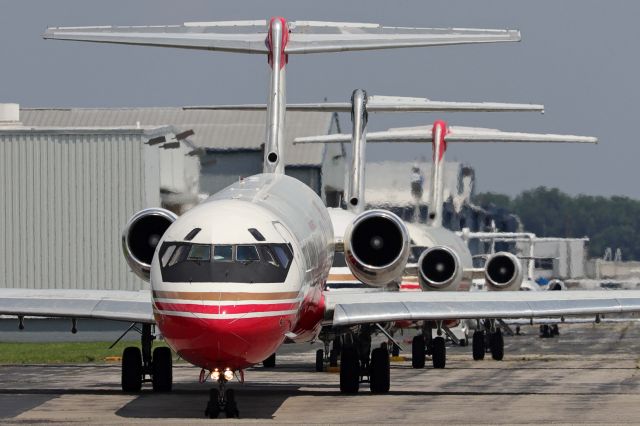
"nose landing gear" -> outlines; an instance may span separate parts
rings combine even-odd
[[[232,389],[225,389],[226,380],[222,374],[218,380],[218,388],[210,389],[209,400],[204,414],[212,419],[217,418],[221,412],[224,412],[227,418],[239,418],[239,412],[235,395],[235,391]]]

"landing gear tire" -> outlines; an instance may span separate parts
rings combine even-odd
[[[170,348],[166,347],[158,347],[153,350],[152,365],[152,380],[153,390],[156,392],[170,392],[172,389],[172,356]]]
[[[227,389],[225,393],[225,406],[224,410],[227,418],[239,418],[239,411],[237,407],[237,403],[235,397],[235,393],[233,389]]]
[[[390,388],[390,367],[388,351],[384,348],[376,348],[371,353],[370,380],[370,389],[372,393],[377,393],[379,394],[388,392]]]
[[[324,352],[321,348],[316,351],[315,370],[317,372],[323,372],[324,370]]]
[[[485,355],[485,339],[483,331],[475,331],[473,335],[472,341],[472,345],[473,359],[477,361],[478,360],[483,360]]]
[[[220,412],[220,402],[219,393],[218,389],[210,389],[210,395],[205,412],[205,416],[207,416],[211,419],[214,419],[218,417]]]
[[[412,368],[416,369],[420,369],[425,367],[425,354],[426,356],[425,347],[425,343],[424,336],[418,335],[413,337],[412,344]]]
[[[554,324],[551,329],[551,336],[559,336],[559,326],[556,324]]]
[[[263,361],[263,366],[266,368],[274,368],[276,365],[276,353],[273,353],[273,354]]]
[[[342,348],[340,372],[340,391],[343,393],[353,394],[357,393],[359,389],[360,369],[359,361],[357,352],[354,347],[346,346]]]
[[[445,342],[444,338],[439,336],[433,339],[432,360],[433,368],[440,369],[444,369],[446,364],[446,349]]]
[[[124,392],[139,392],[141,389],[143,377],[142,355],[141,350],[137,347],[126,347],[123,353],[122,359],[121,382],[121,387]]]
[[[504,340],[500,329],[498,329],[493,333],[491,335],[491,354],[493,359],[499,361],[503,360],[504,354]]]

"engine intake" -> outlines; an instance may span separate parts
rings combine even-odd
[[[128,222],[123,230],[122,239],[122,248],[125,259],[132,270],[137,276],[146,281],[149,281],[151,263],[156,248],[162,237],[171,224],[178,218],[173,212],[160,208],[149,208],[136,213]]]
[[[371,210],[358,215],[346,229],[344,240],[344,247],[346,263],[356,278],[367,284],[375,286],[383,286],[399,279],[403,274],[409,255],[409,238],[407,229],[401,219],[391,212],[383,210]]]
[[[454,290],[459,285],[462,279],[462,272],[458,255],[450,248],[443,246],[435,246],[424,251],[421,255],[418,261],[418,275],[421,288],[425,291],[441,290],[453,288]]]
[[[485,278],[488,289],[500,291],[505,290],[516,290],[520,288],[523,280],[523,273],[520,261],[515,255],[507,252],[499,252],[488,258],[485,265]]]

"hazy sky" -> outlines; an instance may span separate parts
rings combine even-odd
[[[280,1],[96,0],[0,0],[0,47],[1,67],[0,102],[17,102],[25,106],[166,106],[265,102],[267,87],[266,57],[260,56],[140,47],[89,44],[43,40],[40,36],[47,26],[175,24],[190,21],[268,18],[277,14],[291,19],[371,22],[399,26],[509,28],[522,30],[523,41],[518,43],[292,56],[288,68],[288,101],[348,100],[354,88],[364,88],[371,94],[429,97],[436,100],[533,102],[546,104],[546,115],[531,113],[377,115],[370,117],[370,129],[426,124],[443,117],[453,124],[499,128],[504,130],[567,133],[599,136],[600,145],[451,145],[447,159],[467,162],[476,168],[479,189],[511,193],[540,185],[555,186],[570,193],[617,194],[640,198],[638,163],[640,152],[636,120],[640,119],[640,49],[640,1],[547,0],[351,1],[340,0]],[[407,160],[430,155],[430,147],[423,145],[377,145],[369,150],[369,159]],[[342,125],[349,129],[348,116],[343,116]]]

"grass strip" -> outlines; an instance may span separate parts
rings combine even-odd
[[[113,342],[100,341],[102,342],[42,342],[34,343],[0,342],[0,364],[53,364],[76,363],[99,363],[112,362],[119,363],[124,348],[128,346],[140,346],[134,342],[120,342],[110,350],[109,347]],[[165,342],[154,342],[154,348],[158,346],[166,346]]]

